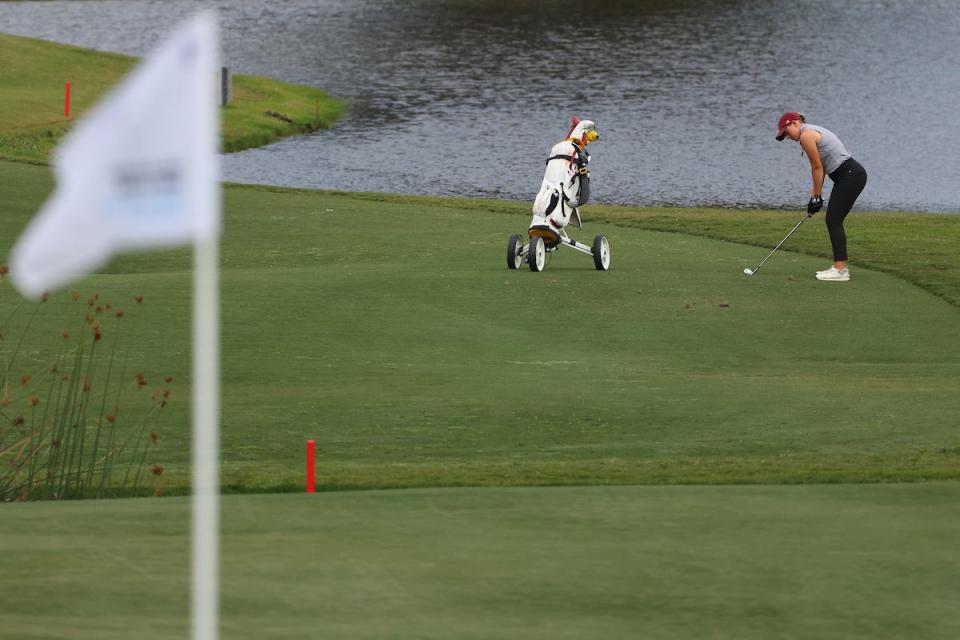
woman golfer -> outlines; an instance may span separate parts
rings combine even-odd
[[[779,118],[776,140],[781,141],[786,137],[799,142],[811,165],[812,181],[811,197],[808,203],[808,215],[812,215],[823,207],[822,189],[825,175],[829,175],[834,184],[829,199],[826,216],[826,224],[831,241],[834,263],[832,267],[815,275],[819,281],[848,281],[850,277],[847,265],[847,243],[843,222],[865,185],[867,178],[866,171],[851,155],[837,136],[827,129],[807,123],[804,114],[796,112],[786,112]]]

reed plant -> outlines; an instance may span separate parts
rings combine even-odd
[[[121,495],[163,494],[163,467],[158,461],[160,436],[148,426],[169,401],[171,377],[162,378],[165,384],[153,385],[142,370],[134,370],[123,353],[128,311],[94,294],[86,299],[76,290],[53,302],[48,295],[32,305],[16,295],[5,281],[6,268],[0,267],[0,301],[7,312],[0,325],[0,501],[47,499],[92,498]],[[76,330],[60,329],[56,335],[50,329],[58,321],[76,323]],[[135,295],[130,301],[141,307],[144,297]],[[53,322],[40,320],[46,315],[54,315]]]

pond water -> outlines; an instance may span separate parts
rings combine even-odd
[[[960,88],[960,2],[943,0],[645,0],[637,1],[410,0],[76,1],[0,3],[0,31],[141,56],[180,20],[203,5],[219,8],[225,64],[238,73],[252,73],[317,86],[349,100],[349,113],[331,130],[224,157],[227,180],[305,187],[531,200],[540,183],[546,151],[565,134],[572,113],[595,120],[603,138],[593,146],[593,200],[606,203],[803,208],[809,191],[809,166],[796,142],[774,142],[776,120],[782,111],[797,109],[838,134],[870,175],[860,208],[960,212],[957,106]]]

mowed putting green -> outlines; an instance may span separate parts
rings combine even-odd
[[[886,485],[500,488],[345,492],[305,495],[227,496],[223,501],[221,601],[223,638],[269,638],[728,638],[738,640],[780,638],[957,638],[960,627],[955,611],[960,509],[955,482]],[[4,505],[0,525],[1,638],[23,640],[55,637],[64,639],[179,638],[187,636],[189,609],[188,499],[172,498]]]
[[[233,186],[226,189],[222,280],[224,485],[229,491],[296,490],[303,485],[304,442],[313,437],[319,450],[318,483],[324,489],[482,485],[873,481],[957,478],[960,458],[956,416],[960,413],[960,316],[954,306],[894,276],[854,266],[850,283],[819,283],[812,276],[825,260],[787,252],[777,254],[753,279],[742,276],[744,265],[756,265],[769,249],[590,222],[581,237],[604,232],[614,248],[612,270],[596,272],[589,257],[561,249],[542,274],[505,269],[506,239],[528,223],[521,204],[511,216],[453,200],[361,196]],[[189,251],[129,255],[71,288],[114,301],[145,295],[129,360],[150,373],[175,378],[174,401],[158,424],[167,492],[185,491],[189,456]],[[11,222],[3,228],[3,244],[8,247],[51,185],[44,169],[6,163],[4,170],[16,178],[4,187]],[[53,297],[42,315],[53,333],[75,312],[68,291]],[[798,230],[799,241],[827,240],[819,220]],[[789,214],[755,213],[758,223],[794,224]],[[3,306],[19,298],[5,287]]]

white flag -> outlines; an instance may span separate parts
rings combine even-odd
[[[27,228],[12,251],[9,273],[18,290],[32,298],[101,268],[118,250],[169,246],[217,238],[220,232],[218,135],[219,125],[215,73],[219,71],[218,34],[213,13],[202,13],[186,22],[96,107],[68,135],[55,153],[56,190]]]

